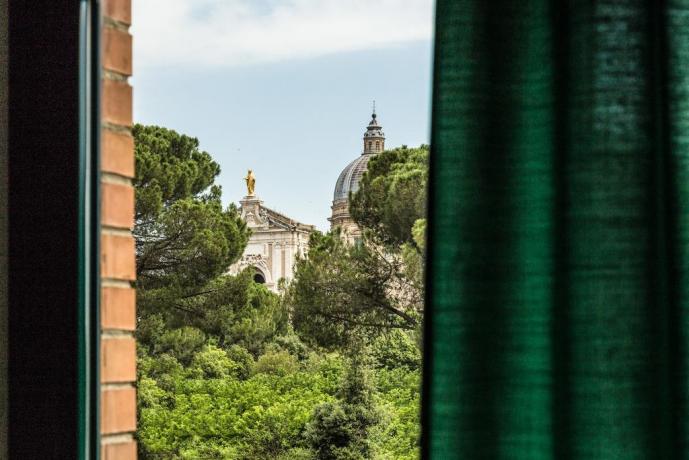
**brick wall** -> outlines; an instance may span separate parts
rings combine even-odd
[[[133,436],[136,428],[136,353],[133,332],[135,328],[135,291],[131,284],[135,277],[134,241],[131,233],[134,213],[134,190],[131,182],[134,175],[133,139],[131,134],[132,116],[132,89],[127,80],[132,73],[132,38],[128,31],[131,21],[131,0],[104,0],[103,7],[102,49],[103,79],[102,83],[101,220],[102,227],[101,244],[101,274],[102,280],[101,303],[101,412],[102,460],[130,460],[136,458],[136,443]]]

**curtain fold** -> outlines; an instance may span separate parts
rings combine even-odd
[[[687,423],[689,310],[689,0],[660,2],[611,0],[590,2],[437,0],[431,168],[426,365],[424,379],[424,454],[431,459],[477,458],[536,459],[689,458]]]

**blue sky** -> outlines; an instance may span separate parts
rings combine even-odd
[[[428,144],[432,53],[432,2],[428,0],[379,0],[375,2],[360,0],[139,0],[134,3],[134,114],[136,122],[165,126],[200,139],[201,146],[221,164],[222,173],[219,178],[225,203],[239,200],[247,192],[242,179],[250,167],[256,175],[256,193],[266,205],[301,221],[327,230],[334,184],[341,169],[361,153],[361,137],[370,118],[371,102],[375,98],[379,120],[387,134],[386,146]]]

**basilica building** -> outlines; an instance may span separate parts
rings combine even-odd
[[[306,257],[308,253],[309,236],[316,228],[312,225],[304,224],[266,207],[255,193],[255,179],[251,170],[245,179],[247,183],[247,194],[240,202],[240,213],[252,233],[241,259],[231,266],[228,273],[235,275],[247,268],[252,268],[255,281],[266,285],[271,291],[278,292],[280,279],[287,283],[292,280],[294,265],[298,257]],[[378,153],[384,151],[385,137],[374,109],[372,117],[363,136],[363,152],[344,168],[336,181],[332,205],[332,214],[329,220],[333,230],[339,227],[343,238],[352,244],[362,234],[349,213],[348,199],[350,193],[356,192],[369,160]]]

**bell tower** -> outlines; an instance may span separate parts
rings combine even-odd
[[[368,125],[363,137],[364,146],[363,153],[364,155],[369,154],[374,154],[382,152],[385,146],[385,136],[381,126],[377,123],[377,117],[375,109],[375,100],[373,104],[372,118]]]

